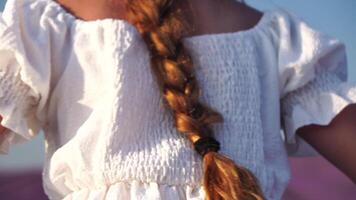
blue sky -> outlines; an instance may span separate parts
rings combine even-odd
[[[295,13],[309,23],[313,27],[339,39],[346,44],[349,68],[349,77],[351,82],[356,82],[356,23],[356,0],[344,0],[340,1],[336,0],[267,0],[246,0],[247,3],[261,10],[272,9],[277,6],[285,8]],[[0,155],[0,170],[9,169],[20,169],[24,167],[31,168],[40,167],[44,158],[44,152],[43,135],[41,134],[29,143],[12,147],[9,155]],[[5,2],[4,0],[0,0],[0,11],[3,7]]]

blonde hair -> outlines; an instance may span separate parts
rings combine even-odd
[[[219,144],[212,136],[212,130],[210,126],[215,123],[224,121],[221,114],[199,101],[199,89],[197,81],[194,75],[193,64],[189,53],[184,47],[182,43],[182,38],[189,28],[180,10],[175,7],[175,0],[127,0],[126,4],[128,20],[137,28],[146,44],[151,56],[151,66],[160,89],[169,108],[173,111],[175,122],[175,126],[179,132],[188,138],[194,145],[196,149],[203,157],[203,167],[204,173],[203,180],[203,184],[207,200],[218,200],[222,199],[237,200],[260,200],[264,198],[256,177],[247,169],[235,164],[234,161],[218,153],[219,148]]]

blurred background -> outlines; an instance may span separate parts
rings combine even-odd
[[[261,10],[272,9],[275,7],[283,7],[295,13],[308,22],[312,27],[336,37],[345,43],[347,48],[349,68],[349,75],[350,82],[356,82],[356,41],[356,0],[300,0],[296,1],[290,0],[248,0],[245,2]],[[41,178],[41,171],[44,158],[44,139],[43,134],[41,134],[30,142],[12,147],[9,155],[0,155],[0,200],[19,200],[34,199],[41,200],[47,198],[43,193]],[[305,158],[290,158],[292,173],[292,179],[284,197],[285,200],[327,200],[356,199],[356,186],[346,177],[327,161],[320,157],[309,157]],[[0,11],[2,10],[6,2],[5,0],[0,0]]]

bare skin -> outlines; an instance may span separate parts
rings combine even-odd
[[[6,128],[1,125],[0,126],[0,134],[4,133],[6,130]],[[3,118],[1,115],[0,118],[0,122],[1,122]]]
[[[297,134],[314,147],[317,151],[349,177],[356,185],[356,161],[354,153],[356,152],[356,146],[354,141],[356,141],[356,103],[346,107],[343,111],[338,114],[330,124],[325,126],[313,125],[305,126],[297,130]],[[186,8],[191,7],[194,12],[187,12],[187,17],[193,22],[195,29],[190,36],[217,33],[234,32],[249,29],[256,25],[262,16],[261,12],[251,7],[232,0],[189,0],[191,5],[185,4],[186,1],[181,0],[183,10],[188,10]],[[125,15],[124,0],[57,0],[66,10],[79,19],[86,21],[108,18],[121,19],[126,19]],[[0,125],[0,134],[6,129]]]
[[[190,22],[193,22],[194,30],[189,36],[213,33],[233,32],[248,29],[254,26],[259,21],[262,16],[261,12],[244,4],[231,0],[218,0],[220,1],[212,0],[180,0],[177,7],[182,9],[184,11]],[[55,0],[70,13],[79,19],[86,21],[91,21],[97,19],[103,19],[107,18],[122,19],[126,20],[125,13],[124,0]],[[189,9],[195,10],[192,13]]]
[[[339,169],[346,175],[356,184],[356,158],[355,154],[356,150],[356,104],[351,104],[344,109],[332,120],[330,124],[326,126],[312,125],[302,127],[297,130],[297,134],[301,136],[304,140],[313,146],[318,152]]]

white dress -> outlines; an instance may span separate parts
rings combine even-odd
[[[11,145],[28,141],[43,130],[45,137],[46,156],[43,172],[43,185],[46,193],[50,199],[82,200],[117,199],[123,200],[136,199],[203,200],[205,195],[201,185],[202,173],[201,157],[194,151],[189,141],[178,133],[174,127],[172,117],[163,104],[149,66],[149,55],[144,43],[134,26],[123,20],[111,19],[84,21],[77,19],[52,0],[8,0],[0,21],[0,114],[3,118],[1,124],[10,130],[0,136],[0,151],[7,154]],[[311,123],[327,125],[346,105],[356,102],[356,87],[347,82],[347,64],[344,44],[338,40],[311,28],[307,23],[288,11],[279,8],[265,11],[263,16],[255,27],[243,31],[195,36],[184,39],[184,43],[191,53],[202,92],[201,99],[224,115],[224,122],[213,126],[215,136],[222,144],[221,152],[252,171],[258,178],[268,200],[280,200],[290,178],[290,172],[287,155],[311,155],[315,153],[306,143],[295,135],[297,128]]]

